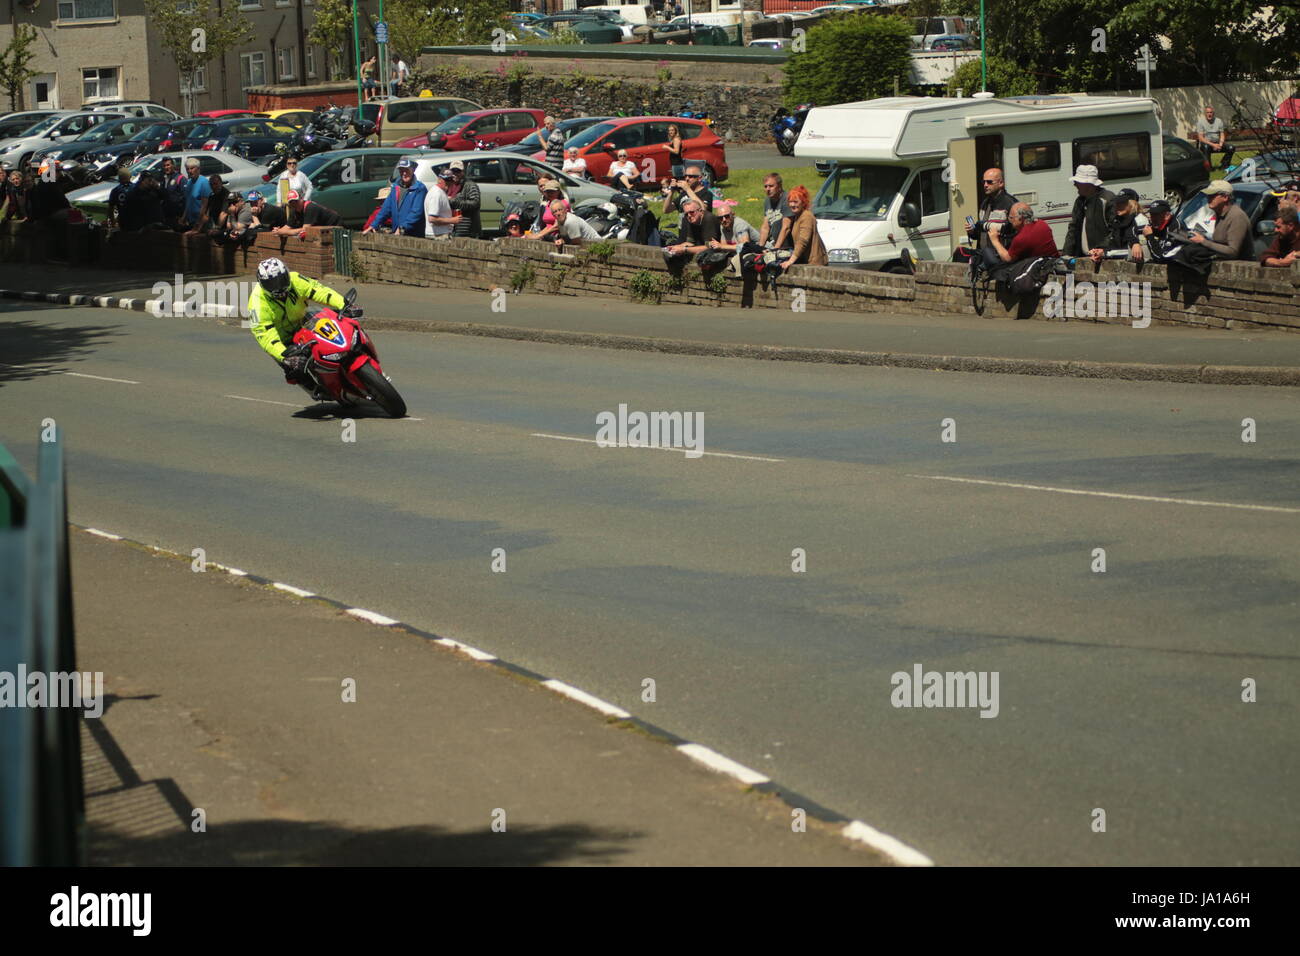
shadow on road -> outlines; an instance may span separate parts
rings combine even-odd
[[[29,380],[51,374],[46,368],[80,358],[90,352],[107,337],[119,334],[119,326],[97,325],[72,326],[62,325],[49,325],[26,319],[10,319],[6,314],[16,311],[8,307],[17,303],[0,303],[0,387],[9,382]],[[31,313],[28,305],[23,311]]]

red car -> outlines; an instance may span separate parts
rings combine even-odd
[[[1276,111],[1273,123],[1276,132],[1283,141],[1295,145],[1300,145],[1300,89],[1281,102]]]
[[[626,150],[629,158],[641,172],[641,182],[648,187],[672,175],[667,149],[669,125],[677,125],[683,140],[683,156],[686,163],[697,162],[707,167],[706,173],[710,181],[715,183],[726,179],[729,173],[725,155],[725,143],[704,121],[677,117],[618,117],[596,124],[570,138],[565,147],[577,147],[580,156],[586,160],[588,174],[594,181],[604,183],[617,150]],[[545,151],[532,154],[534,159],[545,160]]]
[[[479,142],[488,144],[487,148],[494,148],[518,142],[542,126],[546,113],[537,109],[491,109],[463,113],[453,116],[424,135],[414,136],[397,142],[394,146],[402,148],[424,147],[453,151],[473,151]]]

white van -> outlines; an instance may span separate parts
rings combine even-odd
[[[796,156],[834,161],[834,168],[814,199],[813,210],[831,265],[902,272],[900,256],[905,247],[917,259],[946,260],[965,238],[965,216],[977,216],[985,168],[1002,168],[1007,190],[1032,206],[1037,217],[1050,223],[1059,246],[1063,241],[1077,193],[1070,179],[1077,164],[1095,164],[1108,189],[1134,188],[1145,203],[1163,197],[1163,153],[1160,126],[1152,99],[1081,95],[998,99],[981,95],[970,98],[897,97],[811,109],[794,150]]]
[[[618,14],[634,26],[645,26],[656,20],[654,9],[650,5],[638,3],[619,4],[616,3],[582,7],[580,12],[585,12],[593,10],[601,10]]]

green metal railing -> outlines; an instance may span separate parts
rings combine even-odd
[[[352,277],[351,261],[353,232],[343,228],[336,228],[334,232],[333,242],[335,274]]]
[[[26,703],[27,686],[17,684],[19,673],[74,674],[76,669],[67,525],[64,449],[60,433],[52,425],[42,434],[36,481],[28,481],[7,451],[0,447],[0,507],[9,522],[0,526],[0,670]],[[0,709],[0,866],[69,866],[82,864],[84,813],[79,714],[72,706],[17,706],[17,699],[7,699]]]

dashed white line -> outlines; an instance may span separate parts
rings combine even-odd
[[[141,384],[139,381],[121,379],[55,369],[50,367],[25,366],[0,363],[0,366],[13,369],[19,369],[32,372],[38,372],[54,374],[62,374],[70,376],[132,385]]]
[[[700,452],[701,455],[706,456],[770,462],[783,462],[785,459],[731,453],[709,452]],[[531,437],[537,437],[594,444],[602,444],[594,439],[544,433],[531,433]],[[648,445],[628,445],[619,447],[672,451],[685,454],[690,450],[677,447],[656,446]]]
[[[70,376],[119,383],[136,385],[141,383],[137,381],[99,376],[90,374],[71,372],[62,373]]]
[[[248,576],[248,572],[232,567],[213,562],[213,566],[234,576]]]
[[[93,528],[85,528],[86,532],[90,534],[111,540],[122,540],[122,536],[110,533]]]
[[[381,626],[392,626],[400,624],[398,620],[390,618],[368,610],[356,608],[348,608],[346,613],[373,624]]]
[[[302,598],[313,597],[315,593],[286,584],[275,582],[272,585],[277,589],[282,590]]]
[[[1096,497],[1198,506],[1294,514],[1300,514],[1300,508],[1165,497],[1067,488],[1001,481],[948,476],[910,474],[906,477],[1002,487]]]
[[[898,840],[871,827],[862,821],[855,820],[844,827],[842,833],[845,837],[868,845],[885,855],[900,865],[925,867],[934,865],[932,860],[923,854]]]
[[[621,719],[627,719],[631,717],[630,713],[566,683],[555,679],[542,680],[542,685],[560,694],[594,709],[604,714]]]
[[[498,659],[496,656],[468,645],[462,643],[448,638],[436,638],[435,643],[454,648],[463,652],[476,660],[483,661],[493,661]]]
[[[764,784],[770,781],[768,777],[728,758],[705,746],[693,743],[679,744],[677,749],[691,758],[715,771],[732,777],[748,785]]]
[[[222,397],[233,399],[279,405],[289,407],[299,408],[303,407],[301,403],[291,403],[234,395],[226,395]]]

